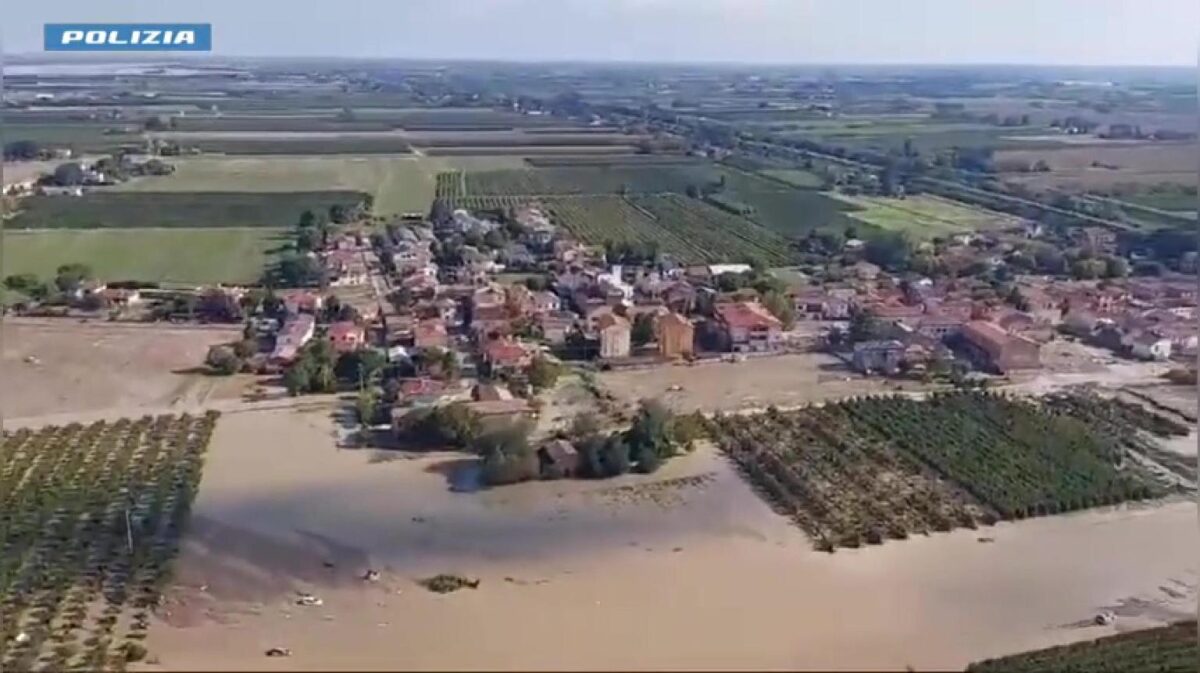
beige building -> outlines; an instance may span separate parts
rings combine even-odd
[[[604,359],[625,357],[629,356],[631,348],[631,325],[624,317],[609,313],[601,316],[596,322],[597,331],[600,342],[600,357]]]

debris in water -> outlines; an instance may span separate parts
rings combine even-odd
[[[430,591],[437,593],[449,593],[460,589],[467,588],[476,589],[480,583],[479,579],[472,580],[459,575],[445,574],[440,574],[433,577],[422,580],[419,583]]]
[[[322,563],[323,567],[331,569],[335,567],[335,563],[327,560]]]
[[[305,593],[301,593],[297,599],[296,604],[304,606],[323,606],[323,600],[311,594]]]
[[[1096,615],[1094,619],[1095,623],[1098,625],[1104,626],[1112,624],[1116,619],[1116,615],[1110,611],[1105,611]]]
[[[368,569],[362,577],[363,580],[369,582],[377,582],[380,578],[380,573],[373,569]]]
[[[291,650],[287,648],[277,647],[273,647],[266,650],[265,655],[268,657],[287,657],[291,656]]]
[[[15,636],[14,641],[17,645],[22,645],[30,642],[31,638],[28,634],[22,631]]]
[[[994,538],[985,536],[983,537],[976,538],[979,543],[990,543],[994,542]]]

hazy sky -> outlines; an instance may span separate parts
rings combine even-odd
[[[1200,27],[1200,0],[334,0],[10,0],[4,3],[0,23],[6,53],[40,52],[43,22],[121,21],[209,22],[214,25],[214,52],[227,55],[332,56],[452,59],[676,61],[719,61],[793,63],[954,63],[1195,65]]]

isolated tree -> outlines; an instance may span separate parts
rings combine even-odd
[[[72,162],[62,164],[57,167],[53,174],[53,183],[59,186],[77,186],[82,184],[84,180],[84,173],[82,167],[77,163]]]
[[[556,383],[561,371],[560,365],[543,356],[537,355],[532,361],[527,374],[530,385],[536,390],[542,390],[552,388]]]
[[[365,428],[375,424],[379,411],[379,392],[373,388],[365,388],[356,395],[355,408],[356,413],[359,423]]]
[[[143,124],[143,128],[147,131],[157,132],[160,131],[164,131],[168,129],[168,125],[160,116],[153,116],[146,119]]]
[[[633,345],[638,346],[644,345],[654,340],[655,336],[653,316],[647,313],[643,313],[636,316],[631,327],[630,338]]]
[[[601,423],[599,418],[594,412],[588,411],[582,411],[574,416],[567,431],[568,438],[577,443],[589,438],[594,437],[599,435],[601,428]]]
[[[242,363],[232,347],[222,345],[210,347],[206,357],[206,363],[214,373],[225,375],[231,375],[236,373],[240,370]]]
[[[631,465],[629,447],[619,434],[614,433],[605,440],[600,457],[605,476],[610,477],[618,476],[629,472]]]
[[[633,458],[636,463],[635,470],[640,473],[645,474],[650,474],[656,472],[662,464],[662,459],[651,447],[645,446],[641,446],[636,449]]]
[[[332,205],[329,209],[329,220],[336,224],[344,224],[350,221],[351,215],[351,209],[345,205],[340,203]]]
[[[85,281],[93,277],[93,272],[90,266],[80,263],[71,263],[60,266],[56,271],[55,284],[61,291],[66,292],[71,291],[78,287]]]
[[[772,290],[764,294],[762,298],[762,305],[773,315],[782,322],[785,330],[793,327],[795,322],[794,309],[792,302],[784,295],[780,292]]]
[[[38,158],[40,154],[40,148],[38,144],[31,140],[18,140],[4,144],[3,152],[3,158],[7,160],[33,160]]]

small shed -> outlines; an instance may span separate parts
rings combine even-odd
[[[540,468],[540,472],[543,478],[560,478],[574,476],[578,467],[579,457],[576,448],[568,441],[561,439],[557,439],[545,443],[537,452]]]

